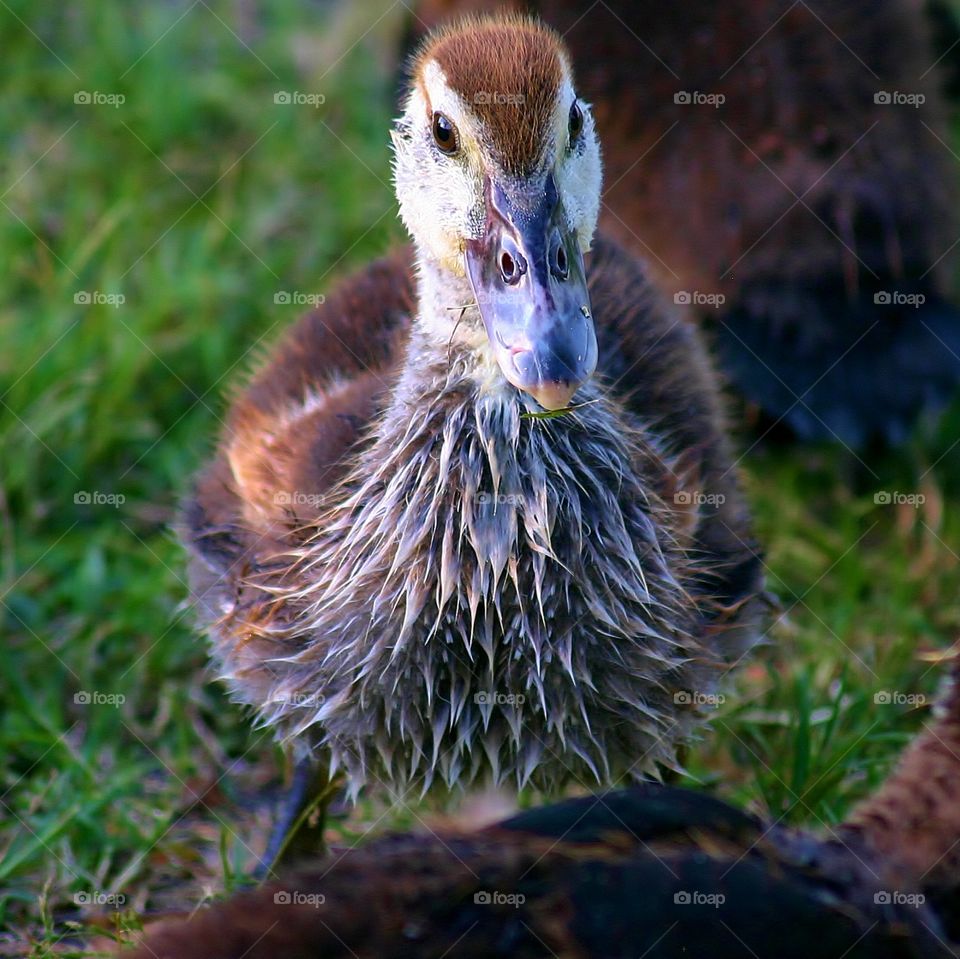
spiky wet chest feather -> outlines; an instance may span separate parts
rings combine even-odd
[[[674,534],[672,510],[659,498],[669,468],[643,432],[596,392],[574,413],[544,421],[528,416],[513,390],[483,393],[471,378],[445,376],[430,390],[403,384],[321,528],[297,553],[293,588],[282,590],[281,602],[298,613],[286,633],[296,652],[276,662],[278,683],[264,716],[296,735],[311,728],[356,784],[372,775],[428,786],[436,776],[450,786],[484,778],[530,781],[550,790],[571,779],[608,781],[615,775],[649,768],[653,759],[669,762],[675,741],[687,733],[689,722],[675,704],[676,690],[704,687],[704,657],[697,638],[696,606],[682,592],[686,557]]]

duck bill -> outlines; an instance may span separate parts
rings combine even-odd
[[[465,256],[467,272],[494,355],[506,379],[518,389],[530,395],[547,411],[567,408],[575,392],[592,376],[597,364],[597,345],[582,257],[575,234],[569,230],[553,177],[548,175],[542,189],[532,196],[526,184],[502,185],[487,177],[485,182],[486,222],[483,237],[466,243]]]

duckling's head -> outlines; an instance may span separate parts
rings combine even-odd
[[[477,348],[488,352],[508,382],[536,399],[546,409],[562,409],[597,366],[597,344],[584,273],[583,254],[589,249],[597,220],[601,185],[600,148],[588,105],[577,97],[568,58],[558,35],[534,21],[518,18],[468,20],[431,37],[415,60],[405,111],[394,129],[394,174],[401,216],[417,246],[420,260],[450,278],[467,277],[480,312],[447,310],[450,336],[456,323],[466,324],[460,335]],[[463,288],[453,279],[451,289]]]

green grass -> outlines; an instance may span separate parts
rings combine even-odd
[[[298,3],[245,18],[241,2],[124,4],[111,0],[69,6],[12,0],[0,8],[4,53],[0,105],[0,330],[0,619],[6,647],[0,665],[0,926],[38,957],[75,946],[71,923],[135,924],[139,910],[193,906],[205,886],[215,895],[232,889],[250,867],[249,842],[265,830],[282,757],[206,674],[205,652],[185,608],[184,561],[171,530],[178,499],[213,444],[229,387],[299,309],[273,302],[279,291],[317,293],[400,237],[389,184],[387,137],[394,81],[388,47],[400,26],[395,10],[368,32],[370,13]],[[728,799],[800,824],[829,825],[876,783],[926,710],[874,702],[878,690],[933,696],[938,676],[915,653],[952,642],[960,625],[960,448],[957,410],[898,455],[870,456],[862,466],[836,450],[753,450],[744,463],[775,590],[790,614],[761,655],[734,682],[710,735],[691,754],[692,780]],[[922,508],[877,506],[878,489],[925,494]],[[321,107],[274,104],[278,90],[324,94]],[[86,908],[76,895],[122,893],[124,910]],[[74,103],[79,91],[123,95],[122,105]],[[77,304],[78,292],[124,295],[122,305]],[[405,811],[380,819],[378,828],[409,825],[414,814]],[[82,692],[123,702],[82,703]],[[363,831],[352,821],[339,827],[348,839]],[[83,491],[111,502],[76,502]]]

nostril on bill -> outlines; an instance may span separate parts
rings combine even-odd
[[[517,284],[527,269],[526,261],[511,238],[508,237],[504,239],[498,261],[498,266],[504,283],[511,285]]]
[[[550,238],[549,251],[549,262],[550,270],[555,278],[562,281],[567,279],[569,272],[569,266],[566,251],[558,229],[554,228]]]

